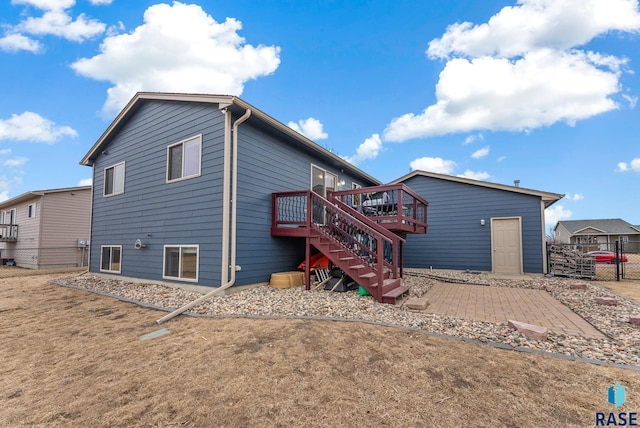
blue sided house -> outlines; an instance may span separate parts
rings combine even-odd
[[[405,267],[486,271],[505,274],[546,273],[547,267],[546,256],[544,210],[565,196],[521,187],[517,181],[512,186],[422,171],[415,171],[393,182],[404,183],[416,192],[429,200],[429,235],[416,236],[406,242],[404,259]]]
[[[90,271],[127,277],[213,287],[253,284],[268,281],[272,273],[294,270],[302,260],[306,260],[306,283],[310,284],[310,257],[320,252],[379,301],[391,303],[407,289],[401,285],[403,246],[408,234],[425,234],[427,227],[427,202],[402,183],[383,187],[379,181],[237,97],[229,96],[160,93],[137,93],[119,114],[82,160],[81,164],[93,167]]]
[[[524,272],[544,272],[544,208],[559,199],[560,195],[421,172],[414,173],[386,185],[236,96],[163,93],[137,93],[80,162],[93,168],[90,271],[107,275],[167,282],[181,286],[224,287],[268,282],[273,273],[294,270],[304,259],[306,284],[309,289],[311,258],[321,254],[380,302],[392,303],[408,289],[402,285],[403,266]],[[427,232],[427,206],[429,210],[429,236]]]

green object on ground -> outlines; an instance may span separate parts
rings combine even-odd
[[[369,296],[370,294],[366,289],[361,286],[359,286],[359,294],[362,296]]]

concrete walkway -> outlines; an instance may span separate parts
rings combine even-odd
[[[423,297],[428,298],[429,304],[425,312],[465,319],[504,323],[513,320],[543,326],[555,333],[563,333],[591,338],[604,338],[605,336],[577,314],[552,297],[549,293],[539,290],[446,283],[435,283]]]

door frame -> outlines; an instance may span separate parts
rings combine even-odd
[[[490,218],[491,230],[491,272],[494,273],[501,273],[496,271],[495,266],[495,256],[496,250],[494,246],[494,234],[495,226],[494,222],[504,220],[518,220],[518,234],[519,256],[519,274],[521,275],[524,273],[523,268],[523,250],[522,227],[522,216],[508,216],[506,217],[494,217]]]

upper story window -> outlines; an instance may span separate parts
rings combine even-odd
[[[1,212],[0,215],[0,224],[9,224],[11,225],[16,224],[16,208],[9,209],[11,210]]]
[[[171,145],[167,147],[167,182],[170,182],[198,176],[201,174],[201,157],[202,135],[198,135]]]
[[[126,163],[122,162],[113,166],[105,168],[104,173],[104,196],[110,196],[119,194],[124,193],[125,167],[125,164]]]
[[[29,205],[28,206],[28,210],[27,208],[28,214],[28,218],[35,218],[36,216],[36,204],[34,203]]]

